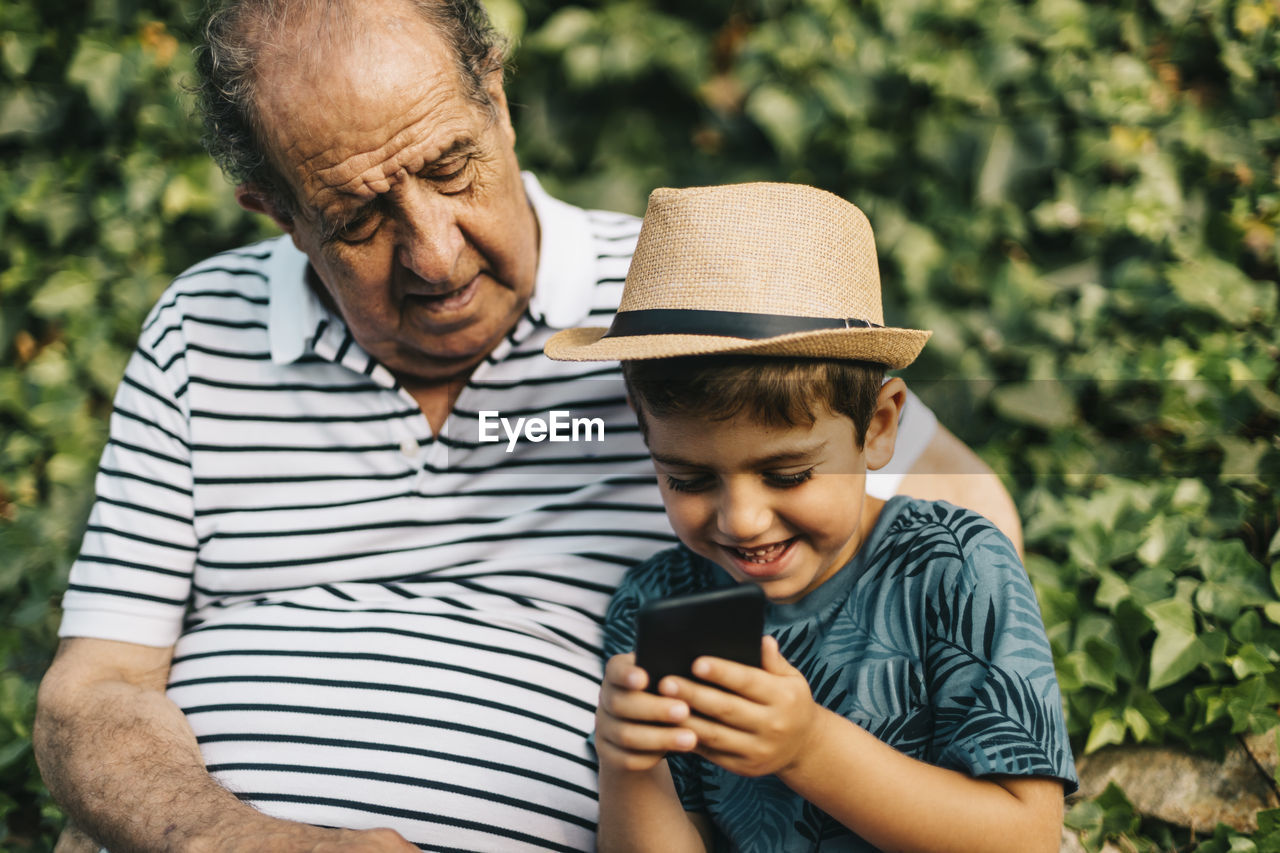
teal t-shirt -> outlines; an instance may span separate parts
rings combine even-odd
[[[869,538],[846,566],[798,603],[766,605],[766,631],[777,639],[783,655],[806,676],[815,700],[911,757],[976,776],[999,774],[1056,777],[1070,794],[1078,786],[1051,655],[1033,588],[1011,543],[983,516],[946,504],[898,496],[887,502]],[[801,798],[773,776],[746,779],[696,756],[671,754],[668,763],[685,809],[707,813],[733,848],[749,851],[875,851],[874,847]],[[608,656],[634,649],[636,609],[650,600],[730,585],[734,582],[720,567],[681,546],[658,554],[627,573],[608,610],[604,645]]]

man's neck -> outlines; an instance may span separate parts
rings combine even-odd
[[[439,434],[453,407],[466,383],[466,376],[432,383],[402,381],[402,385],[415,400],[426,418],[433,436]]]

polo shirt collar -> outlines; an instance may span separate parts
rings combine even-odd
[[[535,291],[529,305],[529,312],[534,318],[553,328],[567,328],[580,324],[587,319],[597,278],[595,249],[592,243],[590,225],[586,211],[552,197],[543,190],[535,176],[525,171],[523,176],[526,193],[537,217],[540,233],[539,262],[535,282]]]
[[[594,253],[586,211],[549,196],[530,172],[522,174],[525,191],[537,218],[540,232],[539,261],[529,312],[534,319],[554,328],[566,328],[579,324],[587,318],[596,281]],[[272,362],[279,364],[294,363],[310,349],[322,321],[337,321],[306,282],[308,259],[287,235],[275,239],[267,269],[270,286],[269,336]]]
[[[290,364],[302,357],[313,344],[319,325],[330,313],[309,286],[306,279],[308,264],[307,256],[297,249],[288,234],[275,239],[271,256],[266,265],[270,295],[268,335],[272,362],[278,364]]]

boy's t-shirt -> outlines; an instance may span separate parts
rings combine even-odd
[[[888,501],[866,542],[846,566],[801,601],[791,604],[766,604],[766,632],[776,637],[783,655],[806,676],[815,699],[911,757],[976,776],[1000,774],[1056,777],[1070,794],[1078,786],[1050,650],[1033,589],[1012,544],[983,516],[951,505],[899,496]],[[735,849],[764,851],[807,850],[875,851],[874,847],[807,802],[773,776],[745,779],[696,756],[672,754],[667,759],[685,810],[707,812]],[[734,584],[721,568],[681,546],[661,552],[627,573],[609,608],[605,632],[607,656],[634,649],[634,611],[650,600]]]

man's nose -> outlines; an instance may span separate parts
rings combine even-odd
[[[452,283],[459,259],[465,246],[465,240],[449,199],[440,197],[422,186],[407,186],[402,196],[404,221],[397,249],[397,259],[401,265],[427,282]]]
[[[749,542],[766,532],[772,523],[772,510],[769,503],[759,491],[747,485],[728,484],[722,488],[717,510],[717,525],[720,532],[731,540],[741,542]]]

